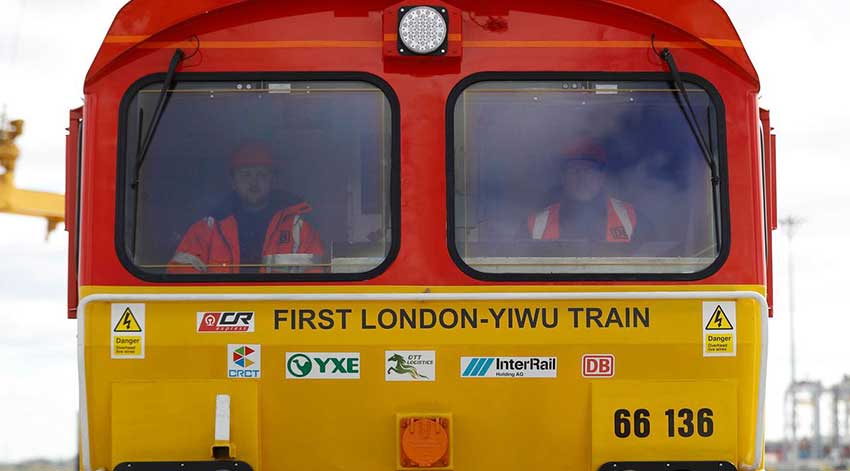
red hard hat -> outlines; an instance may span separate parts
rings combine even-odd
[[[270,150],[266,145],[258,143],[240,145],[232,154],[230,160],[230,164],[231,170],[235,170],[246,167],[272,167],[275,163]]]
[[[605,150],[593,140],[587,139],[582,139],[575,142],[564,150],[560,157],[563,162],[575,160],[586,160],[595,162],[603,165],[607,165],[607,156]]]

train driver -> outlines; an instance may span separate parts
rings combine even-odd
[[[172,273],[249,273],[287,271],[321,272],[316,263],[325,253],[318,231],[303,217],[312,210],[304,200],[289,193],[272,190],[275,163],[270,150],[263,143],[241,144],[229,158],[232,195],[224,205],[192,225],[185,234],[169,264],[168,271]]]
[[[530,215],[527,220],[527,230],[532,240],[578,240],[601,241],[612,243],[631,243],[646,235],[637,233],[644,230],[633,205],[628,202],[611,197],[605,189],[608,160],[604,149],[591,140],[583,140],[568,148],[559,158],[561,191],[560,199],[550,204],[541,211]]]

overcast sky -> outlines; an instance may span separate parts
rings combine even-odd
[[[846,28],[850,21],[850,3],[843,0],[726,0],[720,2],[729,12],[762,79],[762,105],[770,108],[778,139],[779,215],[796,215],[807,220],[794,239],[797,303],[796,330],[799,377],[834,383],[850,370],[850,316],[845,311],[846,267],[850,265],[850,211],[849,154],[846,140],[850,135],[850,93],[835,85],[848,76]],[[65,319],[66,234],[58,230],[45,242],[45,222],[18,216],[0,215],[0,364],[5,365],[0,374],[0,462],[40,457],[67,458],[76,452],[77,389],[74,323]],[[18,142],[22,152],[15,181],[22,188],[64,192],[64,135],[69,109],[82,105],[82,80],[110,23],[124,0],[0,0],[0,107],[5,104],[10,119],[26,119],[26,130]],[[767,419],[769,439],[782,438],[782,396],[790,376],[787,288],[787,243],[782,231],[775,233],[776,317],[770,324],[771,338]]]

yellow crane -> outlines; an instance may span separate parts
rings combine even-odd
[[[24,120],[7,121],[4,114],[0,119],[0,213],[6,213],[42,217],[47,220],[47,233],[52,232],[64,219],[65,204],[63,194],[21,189],[15,186],[14,175],[16,164],[20,151],[14,141],[23,131]]]

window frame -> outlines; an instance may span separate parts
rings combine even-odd
[[[497,81],[619,81],[637,81],[672,82],[670,73],[645,72],[480,72],[465,77],[454,86],[446,101],[446,173],[447,247],[451,257],[459,269],[473,279],[494,282],[525,282],[540,281],[547,282],[570,281],[692,281],[704,279],[716,273],[725,263],[729,256],[731,243],[731,222],[729,196],[726,119],[726,109],[720,93],[708,80],[695,74],[681,73],[683,82],[698,86],[706,91],[716,111],[716,127],[719,187],[712,196],[715,213],[715,229],[719,238],[719,251],[714,261],[702,270],[691,273],[526,273],[521,272],[507,273],[493,273],[476,270],[466,263],[457,250],[455,232],[456,223],[455,204],[455,134],[455,106],[464,91],[475,83]]]
[[[128,198],[132,197],[126,177],[127,165],[131,163],[127,155],[128,144],[127,140],[130,104],[140,90],[153,84],[163,83],[166,73],[157,73],[144,76],[132,84],[123,95],[119,108],[117,133],[116,194],[114,250],[119,261],[130,274],[143,281],[158,283],[220,283],[329,282],[362,281],[374,278],[386,271],[396,258],[400,248],[401,226],[400,171],[400,105],[396,93],[386,81],[375,75],[364,72],[184,72],[175,74],[175,82],[208,81],[234,82],[239,81],[281,81],[304,82],[318,81],[361,82],[372,85],[381,91],[389,104],[390,119],[389,180],[389,208],[391,241],[386,257],[379,265],[367,271],[358,273],[231,273],[188,274],[150,273],[135,264],[125,249]]]

